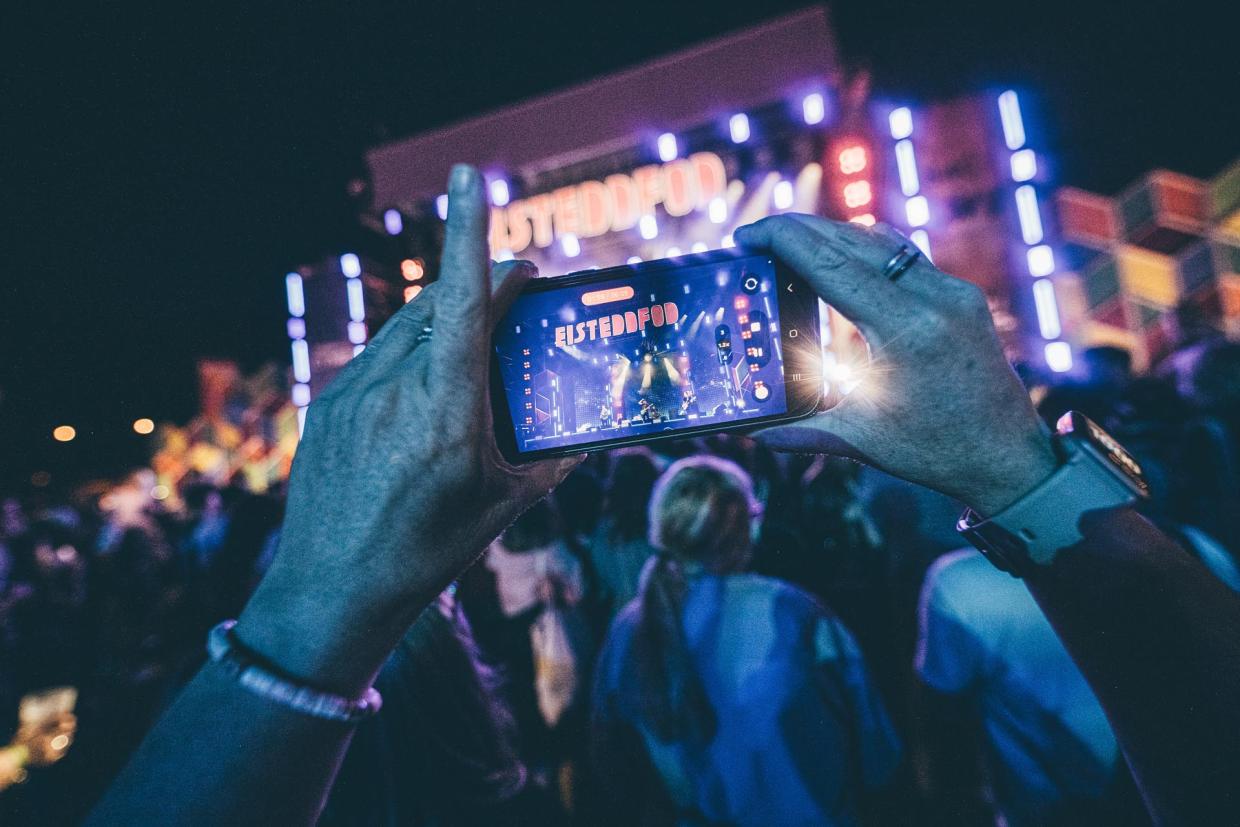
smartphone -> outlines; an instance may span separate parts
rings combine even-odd
[[[517,462],[793,420],[812,415],[822,402],[823,383],[818,298],[809,286],[770,254],[728,249],[532,280],[495,327],[492,369],[492,402],[498,446],[509,461]]]

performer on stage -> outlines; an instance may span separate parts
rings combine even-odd
[[[661,421],[661,416],[656,406],[652,404],[649,400],[643,398],[639,400],[640,411],[639,415],[642,421],[651,424]]]
[[[679,410],[680,416],[684,417],[690,414],[695,414],[699,413],[696,395],[692,387],[686,387],[682,392],[682,402]]]

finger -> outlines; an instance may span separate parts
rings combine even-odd
[[[529,280],[537,276],[538,268],[530,261],[516,260],[494,264],[491,269],[491,300],[490,309],[492,330],[503,316]]]
[[[873,274],[890,282],[883,270],[903,248],[917,256],[914,262],[898,279],[899,289],[909,291],[923,298],[941,298],[945,287],[959,281],[937,270],[922,253],[914,242],[898,230],[883,222],[867,227],[851,222],[839,222],[808,215],[788,214],[790,218],[797,220],[821,236],[825,242],[843,246],[860,262],[873,268]]]
[[[885,239],[889,244],[889,255],[880,266],[884,266],[902,247],[918,254],[918,258],[896,282],[900,288],[928,298],[942,298],[944,290],[962,284],[961,280],[955,278],[937,269],[914,242],[897,229],[886,224],[880,223],[874,226],[871,231],[874,235]]]
[[[757,430],[751,436],[768,447],[781,452],[827,454],[841,456],[872,464],[864,449],[864,432],[855,420],[854,412],[848,410],[842,405],[809,418],[785,425],[777,425]]]
[[[434,308],[434,333],[431,340],[430,389],[439,398],[451,397],[454,401],[483,399],[487,381],[489,284],[488,277],[489,262],[486,239],[488,214],[481,177],[477,171],[468,165],[457,164],[450,175],[447,225],[439,279],[440,289]]]
[[[809,282],[822,298],[856,323],[879,330],[890,329],[895,322],[890,312],[893,307],[908,304],[911,297],[883,278],[871,262],[856,254],[865,247],[848,233],[818,231],[792,215],[770,217],[740,228],[735,233],[737,243],[743,246],[767,249]]]
[[[404,366],[405,359],[418,347],[418,340],[429,330],[433,330],[434,298],[438,283],[432,283],[421,292],[418,297],[402,306],[368,343],[365,350],[351,361],[345,371],[355,376],[364,372],[373,376],[379,376],[398,365]],[[511,302],[530,278],[537,274],[537,267],[530,262],[519,260],[494,264],[491,269],[491,284],[492,304],[501,303],[496,318]],[[333,390],[350,382],[342,371],[341,378],[332,383]]]
[[[418,340],[433,323],[435,296],[438,286],[434,282],[423,289],[416,298],[402,306],[369,341],[363,351],[351,360],[342,372],[329,386],[326,392],[338,394],[364,377],[368,379],[380,377],[401,364],[404,359],[418,347]]]
[[[882,229],[885,225],[864,226],[851,222],[842,222],[804,214],[788,214],[788,217],[808,228],[828,243],[846,252],[850,257],[871,268],[870,275],[875,278],[882,278],[881,269],[901,246],[912,243],[901,235],[899,241],[893,241]]]
[[[585,460],[585,453],[572,456],[539,461],[519,466],[520,487],[529,495],[537,498],[545,495],[557,486],[579,465]]]

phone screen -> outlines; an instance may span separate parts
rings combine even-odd
[[[568,277],[561,286],[539,287],[538,281],[515,301],[494,332],[497,366],[518,454],[577,447],[765,419],[789,413],[781,329],[779,268],[769,254],[737,255],[697,263],[657,262],[618,270],[615,278]]]

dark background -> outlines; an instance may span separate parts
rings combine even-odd
[[[0,194],[4,230],[0,252],[0,480],[25,481],[33,469],[49,469],[58,482],[86,472],[112,472],[141,459],[144,442],[129,429],[136,416],[183,421],[195,412],[194,361],[199,356],[231,356],[250,366],[266,360],[288,360],[282,275],[293,266],[345,248],[356,231],[345,183],[361,173],[363,148],[570,84],[806,5],[784,2],[699,6],[666,2],[488,4],[458,0],[451,3],[336,3],[318,10],[294,5],[232,12],[217,4],[99,5],[87,11],[40,4],[6,8],[0,21]],[[1155,165],[1209,177],[1240,151],[1240,23],[1222,17],[1227,3],[990,3],[841,0],[832,9],[841,48],[852,66],[872,69],[877,93],[913,102],[1011,83],[1040,97],[1025,104],[1064,183],[1111,193]],[[66,446],[51,441],[52,426],[73,423],[79,438]]]

